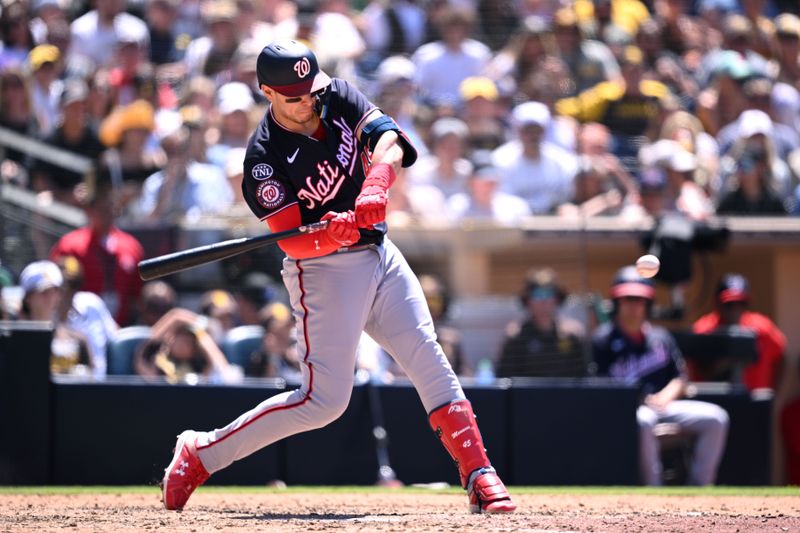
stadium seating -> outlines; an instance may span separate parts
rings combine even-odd
[[[228,331],[222,343],[222,350],[230,363],[246,368],[251,353],[257,350],[264,334],[264,328],[258,325],[245,325],[236,327]]]
[[[141,344],[150,338],[151,334],[151,328],[147,326],[131,326],[120,329],[115,337],[108,345],[108,360],[107,373],[110,375],[130,375],[135,374],[133,366],[133,361],[136,350]]]

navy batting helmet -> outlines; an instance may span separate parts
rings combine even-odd
[[[720,304],[735,302],[748,302],[750,298],[750,293],[749,284],[746,278],[739,274],[725,274],[720,281],[717,290],[717,299]]]
[[[641,276],[637,271],[635,266],[627,266],[620,269],[615,276],[611,286],[610,297],[614,299],[625,297],[635,297],[644,298],[652,301],[655,296],[655,288],[652,280]]]
[[[280,40],[272,43],[263,48],[257,59],[256,71],[259,85],[265,85],[286,96],[295,97],[315,92],[329,85],[331,81],[330,77],[320,69],[315,55],[308,47],[301,43],[293,40]]]

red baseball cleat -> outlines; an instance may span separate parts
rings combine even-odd
[[[512,501],[506,488],[500,479],[492,469],[480,469],[477,474],[468,486],[468,490],[470,509],[471,513],[487,513],[492,514],[513,512],[516,508],[516,504]]]
[[[188,429],[180,434],[175,447],[173,459],[166,469],[162,484],[162,500],[166,509],[171,510],[181,511],[195,489],[204,483],[210,476],[197,455],[195,447],[196,443],[197,433]]]

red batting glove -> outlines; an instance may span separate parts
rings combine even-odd
[[[360,234],[356,225],[355,213],[351,211],[340,213],[329,211],[320,219],[323,221],[328,221],[327,234],[333,239],[344,246],[350,246],[356,243],[360,238]]]
[[[386,163],[379,163],[372,166],[359,194],[355,202],[355,216],[358,227],[370,227],[384,221],[386,217],[386,208],[388,201],[388,189],[396,177],[392,166]]]

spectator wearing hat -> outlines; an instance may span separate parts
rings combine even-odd
[[[639,384],[642,392],[642,401],[635,414],[639,427],[639,454],[641,478],[645,485],[659,485],[663,484],[659,442],[654,430],[659,422],[675,423],[682,432],[696,437],[689,474],[689,483],[693,485],[709,485],[715,482],[718,468],[725,446],[729,420],[727,412],[715,404],[684,399],[688,383],[685,362],[673,337],[666,329],[649,322],[648,311],[654,301],[655,291],[652,280],[640,277],[633,265],[619,269],[612,283],[610,293],[613,304],[612,321],[599,326],[592,335],[593,370],[597,376],[609,377],[621,382]]]
[[[749,204],[757,211],[775,203],[768,198],[775,196],[781,202],[791,195],[792,177],[787,164],[779,155],[777,127],[766,112],[756,109],[748,109],[743,112],[735,124],[736,137],[721,159],[721,188],[719,195],[723,197],[736,190],[740,190],[734,196],[747,201],[743,204],[736,203],[737,209]],[[762,200],[768,203],[762,204]]]
[[[497,377],[584,377],[587,373],[587,361],[584,356],[583,341],[585,334],[583,325],[573,319],[560,314],[559,309],[567,294],[558,282],[556,272],[551,268],[537,268],[528,271],[520,294],[520,298],[525,314],[523,319],[512,322],[506,326],[505,338],[502,343],[496,373]]]
[[[488,63],[491,53],[488,47],[482,43],[469,37],[475,26],[475,12],[469,8],[448,6],[443,11],[437,20],[437,26],[442,37],[441,40],[430,42],[419,47],[411,58],[417,68],[416,82],[423,100],[435,106],[456,106],[459,101],[459,87],[462,81],[468,77],[479,75]]]
[[[468,133],[466,141],[468,153],[477,150],[493,150],[506,141],[505,130],[501,117],[504,110],[499,102],[500,94],[494,81],[490,77],[479,76],[466,78],[460,85],[459,90],[463,106],[463,111],[461,115],[468,128]]]
[[[473,222],[483,220],[506,226],[516,226],[526,217],[531,214],[528,204],[524,199],[505,192],[500,188],[503,181],[503,171],[489,164],[477,164],[473,170],[467,183],[467,192],[453,194],[447,201],[447,212],[450,219],[457,223],[465,221]]]
[[[240,82],[229,82],[220,87],[217,93],[217,109],[219,113],[219,121],[218,129],[215,133],[216,141],[209,146],[206,156],[208,161],[221,169],[224,168],[229,151],[234,148],[246,148],[251,132],[249,117],[249,113],[255,104],[251,91],[246,85]]]
[[[161,169],[166,161],[162,149],[150,149],[150,141],[155,128],[155,113],[152,105],[144,100],[136,100],[130,104],[116,107],[102,122],[99,129],[99,138],[104,145],[109,148],[103,155],[103,165],[97,179],[101,181],[110,181],[120,192],[120,209],[124,211],[141,193],[141,185],[145,179]]]
[[[768,135],[775,148],[777,157],[785,161],[791,152],[800,147],[800,132],[791,126],[773,120],[777,114],[773,106],[772,96],[774,88],[773,82],[765,77],[753,77],[743,83],[741,89],[745,104],[742,108],[738,119],[723,127],[717,135],[721,153],[724,154],[728,152],[737,139],[750,137],[754,130]],[[742,114],[750,110],[755,110],[761,113],[747,113],[746,118],[754,120],[741,120]],[[758,127],[748,127],[748,122]],[[763,117],[765,113],[768,120]]]
[[[0,38],[2,45],[0,49],[0,71],[10,68],[20,68],[24,66],[29,54],[35,43],[30,27],[29,17],[25,4],[21,2],[9,2],[8,4],[4,4],[0,16]]]
[[[407,170],[409,183],[412,187],[419,185],[428,185],[437,188],[446,199],[457,193],[466,193],[466,184],[473,166],[466,157],[466,143],[469,132],[467,124],[458,118],[448,117],[443,117],[434,122],[430,131],[431,152],[419,158],[416,164]]]
[[[80,262],[84,280],[81,290],[89,291],[101,296],[113,314],[117,323],[123,326],[129,325],[135,321],[136,307],[142,285],[137,269],[138,262],[144,258],[144,252],[141,245],[136,238],[115,226],[117,196],[108,183],[99,183],[85,199],[84,207],[88,220],[87,225],[67,233],[58,240],[50,252],[50,260],[57,261],[64,256],[73,256]]]
[[[697,97],[695,105],[695,114],[702,123],[705,130],[713,136],[717,136],[723,127],[733,122],[747,105],[742,89],[743,83],[754,74],[754,70],[747,60],[733,50],[722,50],[708,53],[697,76],[701,87],[703,87]]]
[[[722,276],[717,287],[715,310],[697,319],[693,325],[693,332],[703,334],[731,328],[741,328],[756,334],[756,347],[758,354],[758,360],[743,369],[741,378],[744,385],[750,390],[776,387],[779,369],[787,346],[787,340],[785,336],[769,317],[750,309],[751,295],[749,282],[742,274],[729,273]],[[733,379],[733,361],[717,359],[713,365],[703,366],[694,365],[690,367],[694,379],[700,381],[725,381]]]
[[[217,344],[221,346],[226,334],[232,329],[240,324],[238,309],[238,305],[234,297],[230,292],[219,289],[215,289],[206,292],[201,295],[200,302],[200,314],[208,319],[207,330]]]
[[[67,79],[64,84],[60,99],[61,116],[57,128],[48,136],[43,139],[48,145],[65,150],[95,161],[104,150],[96,132],[90,125],[87,111],[88,87],[82,79]],[[85,174],[45,161],[35,160],[31,172],[31,177],[34,190],[48,190],[53,192],[55,199],[70,204],[79,205],[81,192],[75,188],[84,182]]]
[[[173,223],[184,217],[195,218],[206,215],[222,214],[228,211],[234,200],[233,192],[222,169],[212,164],[200,163],[189,159],[189,131],[182,127],[164,137],[161,142],[167,161],[165,167],[148,177],[143,183],[141,195],[134,210],[139,216],[163,223]]]
[[[722,27],[722,42],[720,47],[709,52],[703,60],[703,64],[699,78],[702,85],[706,84],[712,75],[716,73],[721,69],[740,69],[741,67],[731,62],[731,58],[737,58],[745,61],[745,68],[749,71],[749,75],[768,76],[772,69],[769,65],[767,58],[757,51],[757,32],[754,32],[752,21],[740,13],[730,12],[723,18]]]
[[[573,196],[574,177],[578,169],[576,156],[558,146],[544,139],[550,126],[551,116],[547,107],[542,102],[526,102],[515,107],[511,115],[516,134],[516,138],[502,145],[492,152],[492,162],[500,171],[503,178],[500,190],[509,194],[520,197],[527,201],[532,214],[549,214],[559,205],[568,201]]]
[[[106,376],[107,362],[107,347],[110,340],[114,338],[119,328],[108,309],[104,301],[97,295],[91,292],[80,290],[84,283],[81,265],[77,258],[70,256],[65,256],[59,259],[58,264],[64,279],[63,294],[58,310],[59,320],[76,332],[80,333],[86,338],[91,356],[92,375],[96,379],[102,379]]]
[[[687,150],[677,141],[669,139],[662,139],[651,145],[643,146],[640,152],[640,160],[647,166],[660,166],[665,172],[667,182],[668,210],[680,212],[691,220],[705,220],[713,213],[713,205],[705,192],[694,180],[694,174],[697,168],[697,159],[695,155]]]
[[[571,92],[564,96],[574,96],[603,82],[613,81],[618,83],[621,79],[620,66],[608,46],[600,40],[584,39],[582,33],[575,10],[571,7],[563,7],[556,11],[553,21],[553,28],[558,55],[567,66],[574,80],[574,86]]]
[[[30,88],[33,107],[37,125],[37,129],[40,135],[49,135],[56,127],[59,115],[59,107],[58,102],[61,89],[61,84],[57,81],[63,66],[60,52],[56,46],[44,44],[34,48],[28,56],[28,64],[31,74],[31,83]]]
[[[93,360],[86,337],[60,320],[59,311],[64,294],[63,288],[64,280],[58,265],[50,261],[36,261],[27,265],[20,274],[19,282],[24,294],[18,320],[46,321],[51,323],[54,328],[51,345],[50,368],[52,374],[61,374],[86,372],[91,365]]]
[[[794,14],[785,13],[778,16],[775,20],[775,57],[779,69],[777,81],[785,83],[800,91],[800,17]]]
[[[230,79],[230,65],[240,41],[236,26],[236,4],[231,0],[211,0],[202,4],[202,15],[208,34],[195,38],[188,46],[183,60],[185,64],[187,73],[190,77],[200,75],[212,78],[217,86]]]
[[[97,0],[94,4],[95,8],[76,19],[71,23],[72,43],[69,54],[90,59],[97,67],[106,67],[111,66],[121,35],[125,35],[129,39],[135,39],[143,49],[148,49],[150,38],[146,24],[139,18],[124,11],[125,1],[115,0]]]
[[[603,82],[583,92],[576,97],[559,100],[555,105],[556,113],[574,118],[581,122],[598,122],[608,127],[614,139],[614,154],[620,157],[629,170],[635,169],[635,158],[638,147],[642,145],[644,137],[652,134],[657,122],[661,117],[666,102],[670,95],[668,87],[659,82],[644,78],[643,55],[639,47],[627,46],[620,59],[623,79]]]

